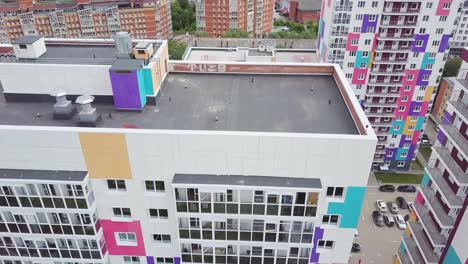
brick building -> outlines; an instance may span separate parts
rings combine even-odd
[[[290,1],[289,18],[297,22],[304,23],[312,21],[318,22],[320,20],[321,2],[318,0],[293,0],[295,1]]]

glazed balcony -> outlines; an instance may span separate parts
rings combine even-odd
[[[368,85],[373,86],[397,86],[395,87],[401,86],[402,82],[401,80],[396,81],[394,80],[382,80],[374,79],[370,78],[369,81]]]
[[[432,208],[433,213],[439,220],[444,227],[453,227],[455,222],[453,218],[448,215],[437,198],[435,193],[430,187],[426,187],[420,186],[421,190],[421,192],[430,208]]]
[[[381,91],[369,90],[366,92],[366,96],[372,96],[370,97],[376,96],[380,97],[393,98],[399,97],[400,95],[399,93],[387,91]]]
[[[381,51],[409,51],[411,47],[410,45],[377,45],[376,48],[376,50]]]
[[[456,178],[459,183],[463,184],[468,184],[468,175],[464,172],[462,170],[452,157],[449,152],[445,147],[434,147],[435,152],[439,157],[439,158],[445,166],[452,176]],[[429,164],[431,164],[436,161],[430,160]]]
[[[463,199],[456,195],[452,189],[443,177],[443,175],[442,171],[436,168],[426,168],[426,170],[433,181],[435,183],[442,194],[446,199],[451,206],[461,207],[463,204]]]
[[[384,27],[392,28],[394,27],[398,28],[411,27],[416,27],[417,25],[417,21],[386,21],[382,20],[381,22],[381,26]]]
[[[415,241],[419,249],[423,256],[427,261],[421,262],[419,263],[437,264],[439,258],[432,248],[431,242],[429,241],[424,233],[424,232],[423,228],[421,224],[417,222],[407,222],[415,239]]]
[[[414,204],[414,207],[419,220],[420,220],[427,233],[434,244],[435,245],[439,246],[443,246],[446,244],[447,240],[440,232],[434,223],[430,215],[429,214],[430,210],[426,207],[424,205],[418,204]]]
[[[397,107],[397,102],[369,102],[365,101],[364,104],[365,106],[370,107]]]
[[[383,11],[384,15],[385,13],[392,14],[412,14],[419,13],[420,11],[420,7],[418,6],[417,8],[405,7],[406,8],[398,7],[384,7]]]
[[[376,112],[367,111],[365,112],[368,117],[393,117],[394,115],[393,111],[391,112],[386,112],[382,111],[380,112],[374,111]]]

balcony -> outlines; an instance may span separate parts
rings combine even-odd
[[[443,235],[442,236],[433,222],[432,219],[429,214],[430,210],[426,207],[424,205],[418,204],[414,204],[414,207],[417,215],[422,224],[430,238],[434,244],[434,245],[443,246],[446,244],[447,240]]]
[[[396,101],[394,102],[364,102],[364,106],[371,107],[397,107],[397,103]]]
[[[386,7],[388,8],[384,8],[383,12],[384,14],[387,13],[392,15],[399,14],[414,14],[419,12],[420,10],[420,8],[419,7],[414,9],[412,8],[390,7],[392,8]]]
[[[414,36],[414,34],[406,34],[398,33],[400,34],[392,33],[380,33],[377,37],[377,39],[387,40],[413,40]]]
[[[434,168],[426,168],[426,170],[429,174],[429,175],[436,184],[443,195],[451,206],[461,207],[463,205],[463,201],[460,197],[455,194],[446,181],[443,177],[442,171],[438,169]]]
[[[468,175],[462,171],[458,164],[454,161],[449,152],[445,147],[434,147],[435,153],[439,156],[441,161],[445,164],[445,166],[451,174],[452,176],[456,178],[459,183],[463,184],[467,184],[468,182]]]
[[[435,217],[439,219],[440,223],[445,227],[453,227],[455,221],[452,217],[448,216],[446,212],[438,200],[435,195],[435,192],[429,187],[424,187],[420,186],[421,192],[425,198],[426,202],[432,210]]]
[[[388,97],[393,98],[400,97],[400,94],[396,92],[388,91],[381,91],[371,90],[367,90],[366,95],[367,96],[373,96],[384,97]]]
[[[461,135],[459,130],[455,127],[451,125],[442,125],[440,126],[444,133],[444,134],[448,135],[451,139],[458,147],[458,148],[462,153],[465,157],[468,156],[468,140],[462,135]]]
[[[385,70],[381,69],[371,69],[370,73],[373,75],[383,75],[404,76],[404,70],[402,69],[389,69]]]
[[[411,47],[408,45],[409,46],[393,45],[379,45],[377,46],[376,47],[376,51],[390,51],[403,52],[407,52],[409,51]]]
[[[377,122],[371,122],[371,125],[374,127],[391,127],[392,125],[391,126],[391,121],[386,122],[382,122],[381,121]]]
[[[402,83],[401,80],[397,81],[389,81],[375,80],[371,78],[370,80],[369,78],[369,84],[367,85],[376,86],[392,86],[397,87],[401,86]]]
[[[351,2],[350,1],[348,5],[339,5],[335,6],[334,10],[337,11],[344,11],[348,12],[352,11],[352,7],[353,3]]]
[[[332,31],[331,34],[331,36],[343,37],[347,37],[348,33],[349,32],[342,32]]]
[[[392,112],[369,112],[371,111],[367,112],[367,111],[365,112],[367,116],[372,117],[393,117],[394,115],[394,113]]]
[[[424,232],[423,228],[421,224],[416,222],[406,222],[408,223],[412,233],[414,235],[415,241],[427,262],[420,262],[422,263],[435,264],[438,262],[439,258],[435,252],[433,251],[432,246],[423,232]]]
[[[383,58],[379,57],[375,57],[373,61],[373,64],[386,64],[390,65],[393,64],[397,64],[401,65],[406,64],[408,58],[391,58],[387,57]]]
[[[398,258],[400,259],[400,263],[403,264],[413,264],[410,258],[408,253],[406,252],[398,252]]]
[[[375,154],[385,154],[385,149],[376,149],[375,152]],[[377,132],[376,133],[377,135]]]
[[[411,21],[413,22],[407,21],[383,21],[382,19],[381,26],[384,27],[392,27],[390,28],[396,27],[400,28],[409,27],[416,27],[417,25],[417,21]]]
[[[459,114],[465,118],[465,120],[468,120],[468,106],[462,102],[458,101],[449,101],[450,104],[456,109]]]
[[[418,249],[414,239],[415,238],[409,237],[405,234],[403,236],[403,240],[405,245],[407,249],[407,252],[409,256],[413,261],[413,263],[417,264],[424,263],[424,261],[421,254]]]

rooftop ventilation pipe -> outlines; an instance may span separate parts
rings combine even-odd
[[[65,92],[59,92],[51,96],[55,96],[56,102],[53,107],[54,111],[53,115],[54,119],[60,119],[62,120],[71,119],[76,112],[76,110],[71,101],[67,100]]]
[[[93,96],[86,95],[82,95],[77,98],[75,102],[80,105],[80,110],[78,114],[78,126],[92,127],[96,127],[97,125],[101,120],[101,115],[97,113],[96,108],[93,108],[91,104],[92,104],[94,100]]]
[[[117,53],[117,58],[127,59],[131,58],[132,48],[132,43],[130,34],[127,32],[122,31],[120,32],[115,33],[113,37],[115,41],[115,45]]]

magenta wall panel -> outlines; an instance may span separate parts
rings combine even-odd
[[[108,220],[100,220],[103,230],[104,237],[108,251],[110,255],[114,255],[141,256],[146,256],[144,242],[141,229],[140,221],[123,222]],[[115,234],[119,232],[127,232],[136,234],[137,244],[136,246],[125,246],[117,245],[115,235]]]

